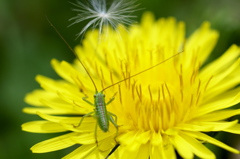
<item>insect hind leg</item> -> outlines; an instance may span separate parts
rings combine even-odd
[[[115,126],[116,130],[116,134],[114,138],[114,139],[117,144],[116,138],[118,135],[118,129],[117,120],[117,116],[114,114],[110,112],[108,112],[109,119],[111,123]],[[115,120],[113,118],[114,116]]]
[[[98,125],[96,121],[95,130],[94,136],[95,138],[95,143],[97,144],[97,148],[98,146],[97,133],[97,127]]]
[[[93,114],[95,112],[91,112],[89,113],[84,115],[77,126],[73,124],[72,124],[74,128],[76,128],[80,126],[84,118],[89,116]]]

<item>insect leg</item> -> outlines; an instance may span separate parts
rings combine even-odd
[[[111,97],[110,100],[105,104],[108,105],[109,104],[114,100],[117,93],[117,92],[113,95],[112,99]]]
[[[89,98],[87,97],[83,97],[82,99],[89,104],[95,107],[96,106],[85,98]]]
[[[76,126],[73,124],[72,124],[74,127],[75,128],[79,127],[81,124],[84,118],[89,116],[93,114],[95,112],[91,112],[89,113],[84,115],[77,126]]]
[[[116,130],[116,134],[114,138],[117,143],[116,138],[118,134],[118,129],[117,120],[117,116],[114,114],[110,112],[108,112],[109,119],[111,123],[115,126]],[[112,118],[115,117],[115,120]]]
[[[95,132],[94,137],[95,135],[95,141],[97,145],[98,148],[97,134],[97,125],[98,127],[97,121],[95,127]]]

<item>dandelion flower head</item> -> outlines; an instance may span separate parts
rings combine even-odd
[[[107,100],[117,92],[114,101],[107,106],[108,111],[116,115],[119,128],[118,134],[115,139],[116,128],[111,124],[108,132],[104,133],[98,127],[97,132],[98,145],[96,144],[94,136],[96,121],[93,116],[85,118],[79,127],[72,126],[78,124],[82,116],[93,111],[94,108],[84,101],[81,97],[89,96],[88,100],[92,102],[95,90],[86,72],[77,60],[72,64],[65,61],[60,62],[54,59],[50,62],[54,69],[62,79],[56,80],[40,75],[35,78],[42,88],[29,93],[24,100],[35,107],[26,107],[23,112],[39,115],[43,120],[29,122],[22,125],[24,131],[39,133],[47,133],[66,132],[65,134],[36,144],[30,149],[35,153],[42,153],[59,150],[75,145],[80,145],[74,151],[64,157],[65,159],[74,158],[108,158],[155,159],[169,159],[176,158],[176,152],[183,158],[193,158],[197,156],[201,158],[215,158],[215,154],[203,144],[208,142],[238,155],[239,151],[208,135],[207,132],[217,132],[222,131],[240,135],[240,126],[237,120],[229,121],[230,117],[240,114],[240,109],[230,108],[240,102],[240,88],[238,87],[240,79],[239,58],[240,48],[233,44],[222,56],[208,64],[205,63],[212,51],[219,36],[218,31],[211,29],[209,22],[205,22],[189,37],[185,39],[185,22],[178,22],[172,17],[155,20],[151,13],[145,13],[139,25],[133,25],[126,31],[123,26],[118,26],[118,30],[121,34],[121,41],[116,31],[109,29],[108,39],[99,43],[97,39],[99,31],[92,31],[87,33],[82,46],[78,45],[75,49],[79,57],[87,68],[99,89],[103,89],[121,80],[129,77],[166,59],[183,50],[181,54],[156,67],[130,79],[104,90]]]

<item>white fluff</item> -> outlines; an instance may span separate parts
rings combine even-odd
[[[77,38],[85,33],[90,27],[93,29],[99,27],[99,35],[101,35],[103,31],[103,26],[108,25],[109,25],[114,29],[116,29],[119,24],[130,25],[133,21],[130,19],[136,16],[130,15],[135,11],[136,11],[137,4],[135,4],[136,0],[112,0],[112,4],[108,4],[107,5],[106,0],[89,0],[85,3],[78,1],[76,3],[72,3],[75,7],[77,7],[72,10],[77,12],[76,16],[70,19],[70,21],[74,21],[70,26],[74,24],[76,24],[86,20],[90,20],[89,21],[85,27],[77,34]]]

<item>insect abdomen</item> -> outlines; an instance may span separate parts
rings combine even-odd
[[[95,102],[96,106],[95,113],[98,124],[100,128],[103,132],[107,132],[109,128],[109,124],[108,113],[106,109],[105,98],[104,99],[104,94],[100,93],[97,93],[95,96]]]

